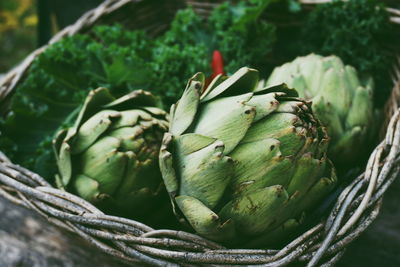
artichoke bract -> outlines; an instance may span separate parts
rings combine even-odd
[[[258,82],[258,71],[250,68],[242,68],[230,77],[217,76],[204,91],[204,75],[200,72],[190,79],[181,99],[171,107],[169,132],[165,133],[160,153],[160,169],[175,212],[181,222],[188,224],[199,234],[210,239],[233,245],[257,246],[272,243],[281,238],[291,229],[295,229],[302,221],[304,212],[314,206],[333,189],[336,183],[335,170],[326,155],[328,137],[324,129],[314,117],[308,103],[298,98],[296,91],[281,85],[253,92]]]
[[[58,186],[72,192],[93,203],[106,207],[110,207],[113,213],[143,214],[147,207],[155,204],[162,188],[163,184],[158,165],[158,154],[164,132],[168,129],[167,115],[165,111],[155,107],[156,102],[154,97],[149,93],[142,90],[134,91],[116,100],[106,88],[100,88],[90,92],[83,105],[73,126],[59,132],[53,142],[59,173],[55,178]]]
[[[311,101],[313,110],[315,114],[326,128],[331,139],[330,145],[328,149],[328,156],[333,162],[339,166],[352,166],[357,163],[362,155],[370,138],[374,131],[372,125],[374,114],[372,95],[373,87],[372,79],[360,80],[355,69],[348,65],[344,65],[340,58],[336,56],[323,57],[315,54],[296,58],[295,60],[274,69],[271,75],[265,85],[270,86],[285,83],[290,87],[294,88],[298,91],[299,96]]]

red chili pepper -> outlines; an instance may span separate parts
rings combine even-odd
[[[217,75],[221,74],[225,75],[224,69],[224,65],[223,58],[221,54],[218,50],[214,50],[211,65],[212,71],[212,75],[206,79],[206,84],[205,89]]]
[[[221,54],[218,50],[215,50],[213,53],[212,68],[213,72],[212,76],[213,78],[220,74],[225,74],[224,69],[224,65],[223,58]]]

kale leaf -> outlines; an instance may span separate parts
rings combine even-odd
[[[302,33],[303,54],[312,52],[324,55],[329,55],[334,54],[340,57],[345,63],[353,66],[361,73],[365,75],[372,75],[375,82],[375,101],[378,106],[382,106],[387,98],[392,86],[389,71],[393,61],[390,51],[391,47],[400,46],[400,41],[398,37],[390,35],[393,33],[392,26],[389,20],[389,16],[382,1],[374,0],[353,0],[351,1],[334,1],[330,3],[318,5],[309,15]]]
[[[75,114],[89,90],[99,87],[108,87],[115,96],[120,96],[147,83],[146,77],[149,64],[144,57],[152,51],[145,45],[148,41],[146,35],[139,31],[132,32],[126,31],[120,25],[96,27],[90,36],[78,34],[74,36],[65,38],[51,45],[34,60],[27,76],[17,88],[12,100],[10,111],[0,123],[1,142],[4,147],[3,151],[14,161],[33,170],[46,177],[51,177],[55,172],[54,158],[51,146],[51,141],[58,128],[68,126],[66,119]]]
[[[240,2],[236,5],[226,2],[215,9],[212,13],[209,19],[209,23],[210,31],[213,32],[213,39],[214,49],[218,49],[222,54],[226,63],[226,72],[233,73],[241,67],[245,66],[260,67],[266,62],[266,57],[272,50],[273,43],[275,42],[275,26],[260,19],[261,14],[272,1],[254,1]]]
[[[210,63],[213,50],[218,49],[226,59],[226,72],[232,73],[242,66],[254,66],[260,63],[270,51],[275,38],[274,25],[259,21],[260,15],[271,1],[252,0],[240,2],[236,5],[224,4],[214,10],[208,21],[198,15],[190,8],[178,11],[168,31],[156,38],[149,38],[145,32],[139,30],[131,31],[124,29],[121,25],[97,26],[86,34],[78,34],[63,39],[51,45],[39,56],[33,62],[26,77],[18,86],[11,105],[11,110],[4,120],[0,121],[0,144],[3,150],[14,161],[50,179],[56,171],[54,156],[51,147],[51,142],[58,129],[69,126],[89,90],[99,87],[107,87],[117,97],[136,89],[147,90],[160,97],[166,107],[177,101],[181,95],[187,81],[191,76],[200,71],[207,75],[211,74]]]

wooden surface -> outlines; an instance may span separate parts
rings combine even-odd
[[[60,229],[49,224],[46,219],[32,211],[14,204],[3,198],[0,198],[0,267],[25,267],[90,266],[102,267],[109,266],[126,266],[113,260],[97,250],[77,236]]]
[[[16,205],[0,197],[0,266],[31,267],[77,266],[94,266],[98,267],[109,266],[126,266],[105,255],[77,236],[52,226],[46,220],[34,212]],[[388,191],[384,200],[384,204],[380,215],[371,227],[356,241],[351,245],[342,259],[337,266],[344,267],[354,267],[375,266],[396,267],[400,266],[400,179],[398,179]]]

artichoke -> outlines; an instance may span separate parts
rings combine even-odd
[[[134,91],[116,100],[106,88],[99,88],[90,92],[83,105],[73,126],[69,128],[61,130],[53,141],[53,147],[55,151],[59,173],[56,177],[57,185],[61,188],[68,190],[99,206],[111,209],[113,213],[143,214],[146,208],[156,204],[163,187],[162,179],[158,166],[158,155],[163,135],[169,129],[165,111],[155,107],[155,99],[150,93],[140,90]]]
[[[188,224],[199,234],[210,239],[232,245],[251,246],[265,245],[281,239],[289,232],[302,222],[304,212],[317,204],[336,184],[335,170],[326,155],[328,137],[324,129],[314,117],[308,103],[298,98],[296,91],[281,85],[253,92],[258,82],[258,71],[250,68],[242,68],[229,78],[218,75],[203,92],[204,76],[201,72],[190,79],[181,99],[171,107],[169,132],[165,133],[160,152],[160,169],[176,215],[184,223]]]
[[[296,58],[293,62],[287,63],[274,69],[266,84],[259,87],[270,86],[285,83],[290,87],[294,87],[298,92],[300,97],[312,101],[312,107],[315,114],[326,128],[331,139],[330,145],[328,149],[328,156],[333,162],[339,166],[351,166],[357,163],[361,156],[365,154],[363,150],[374,132],[371,126],[374,115],[372,95],[373,86],[372,79],[368,79],[364,81],[360,80],[357,75],[357,71],[352,67],[348,65],[344,65],[340,58],[334,56],[324,57],[313,54],[307,56]]]

